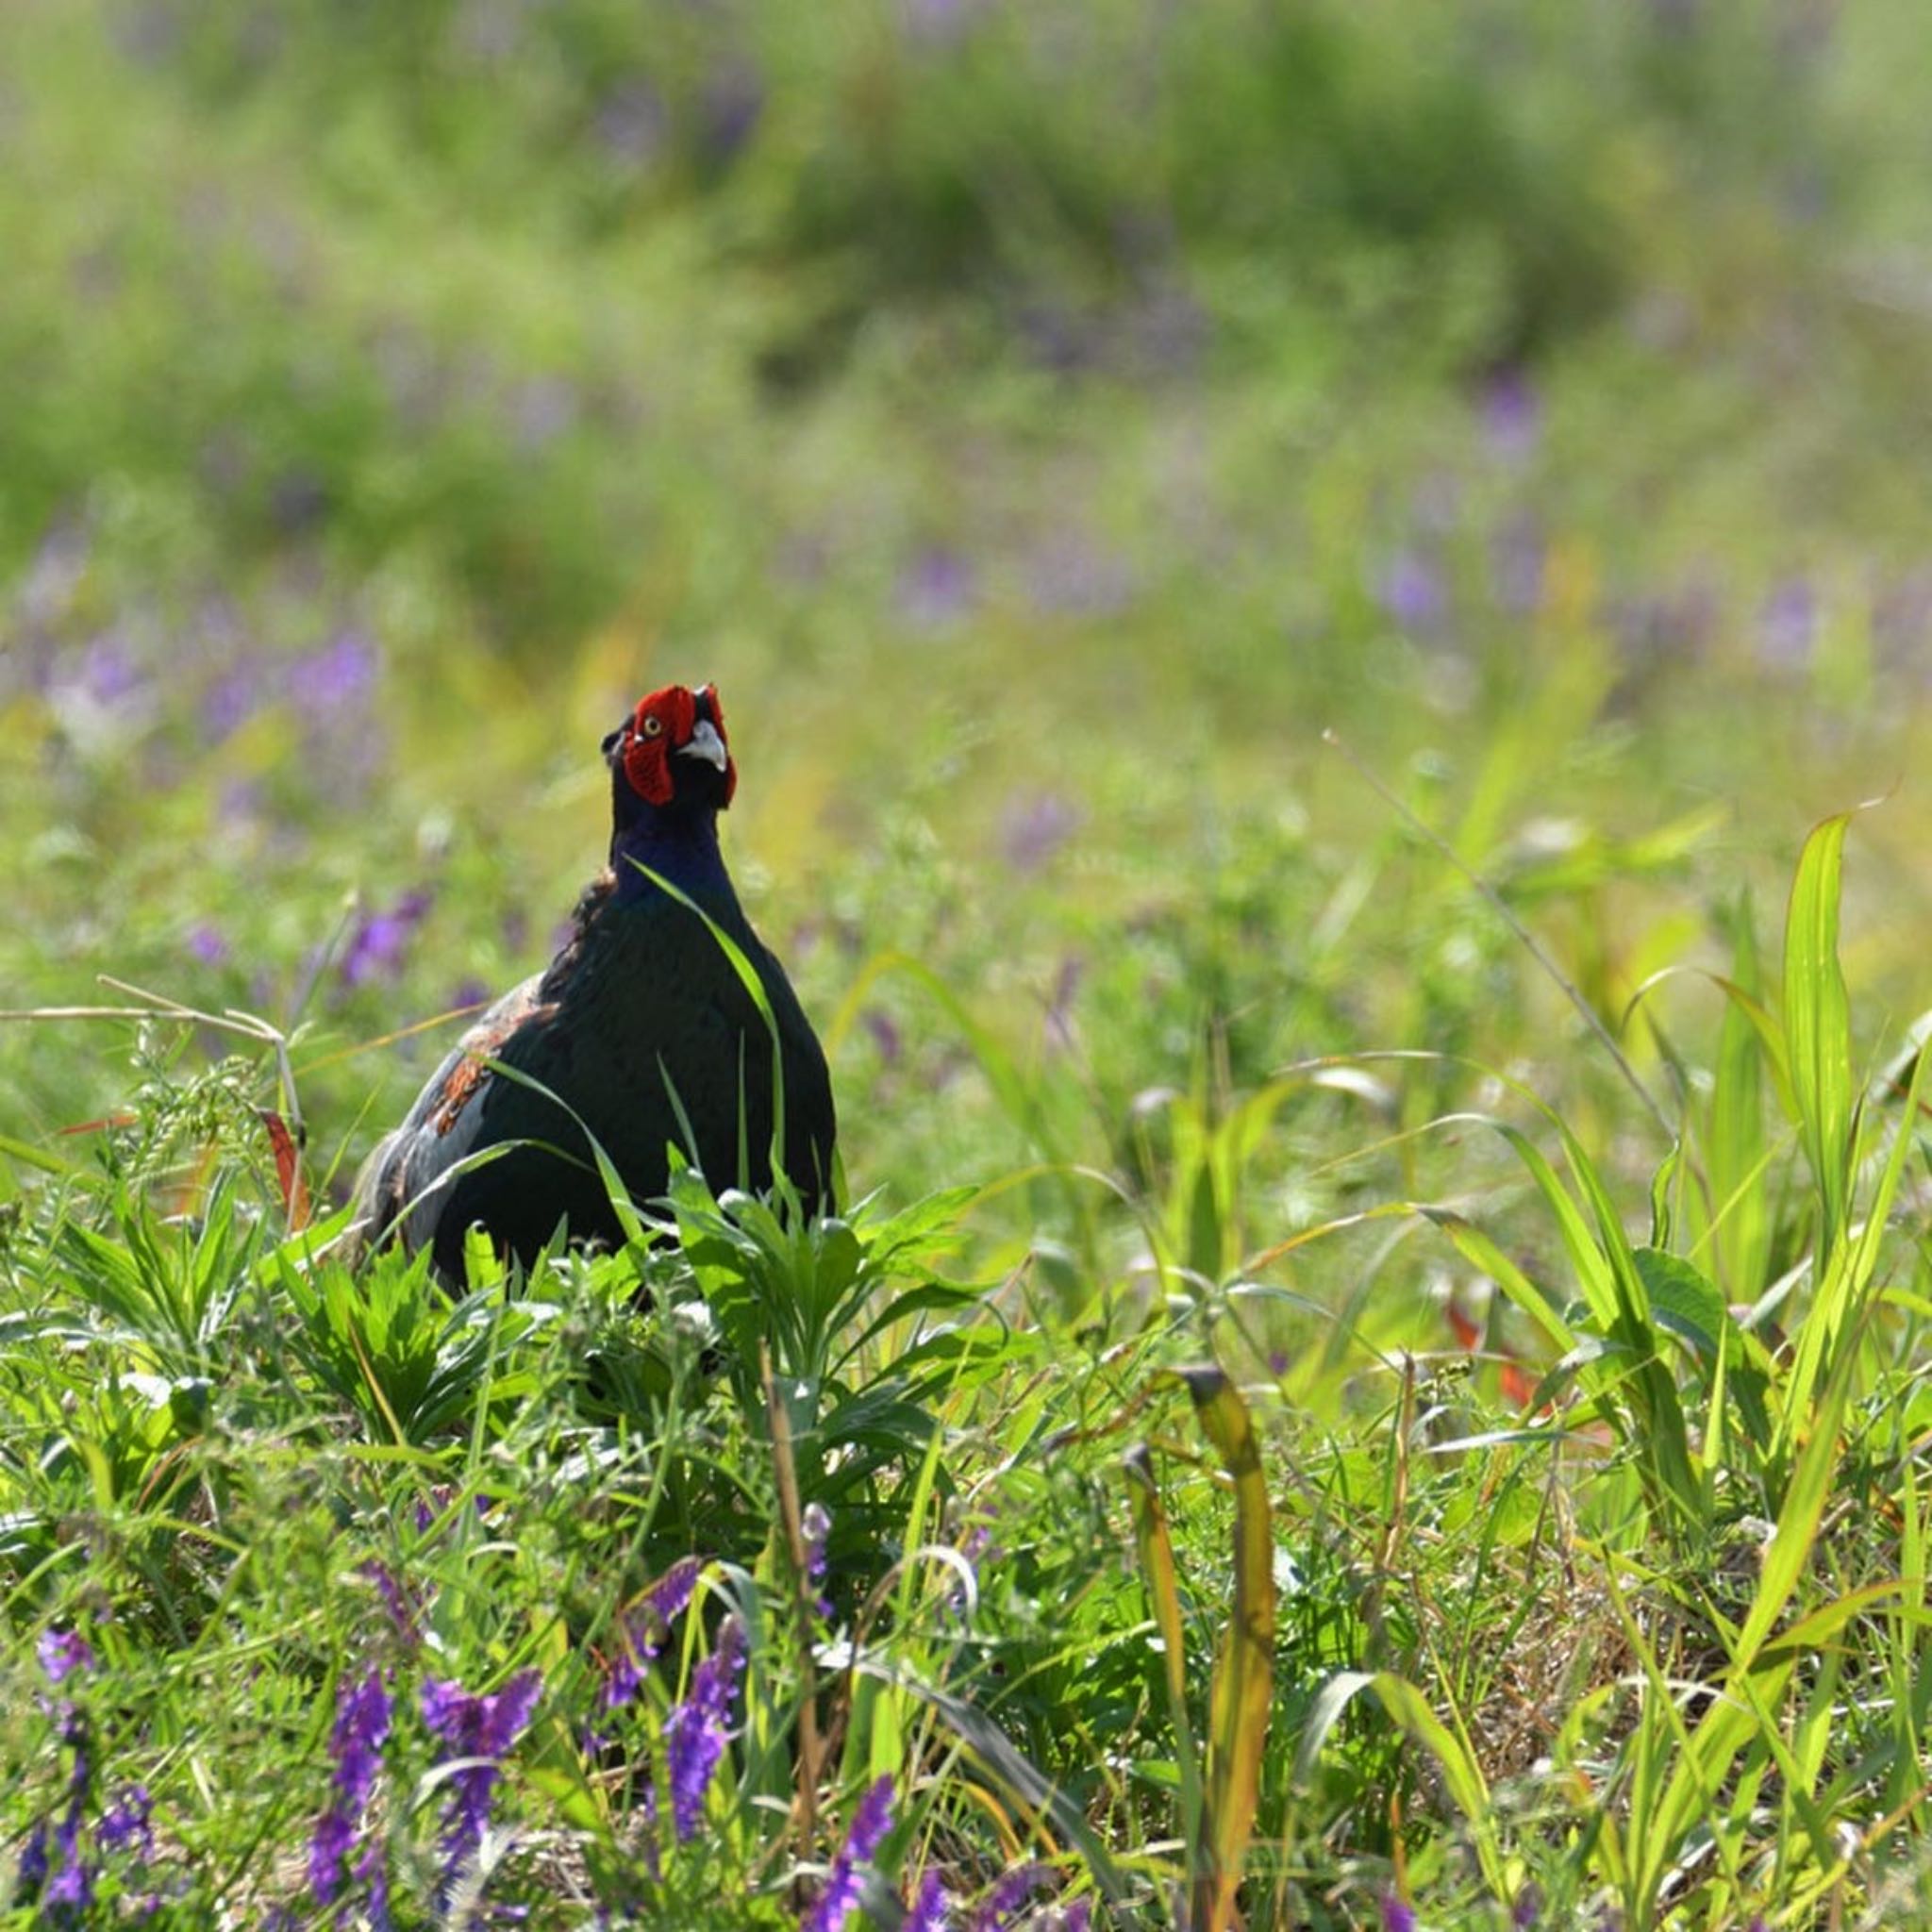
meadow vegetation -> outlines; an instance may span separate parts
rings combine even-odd
[[[0,26],[0,1925],[1302,1927],[1742,1927],[1929,1924],[1925,1153],[1918,1065],[1932,806],[1915,761],[1932,689],[1922,24],[1904,5],[1194,0],[12,0]],[[334,1252],[351,1175],[476,1002],[539,965],[607,833],[598,738],[652,684],[717,679],[742,779],[724,836],[741,889],[824,1035],[839,1095],[847,1211],[815,1224],[687,1171],[623,1246],[508,1275],[480,1244],[460,1300],[393,1254],[352,1269]]]

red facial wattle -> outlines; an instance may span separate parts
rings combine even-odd
[[[670,686],[641,698],[625,730],[620,754],[625,776],[634,792],[646,803],[660,808],[671,806],[677,794],[678,770],[673,760],[680,756],[697,756],[714,764],[723,753],[724,805],[729,806],[737,774],[725,746],[722,711],[714,685],[696,694],[683,686]],[[701,699],[708,715],[701,715]]]

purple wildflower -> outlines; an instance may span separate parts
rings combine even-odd
[[[1519,366],[1502,368],[1489,382],[1481,407],[1486,441],[1497,456],[1510,462],[1522,461],[1533,453],[1541,435],[1542,411],[1541,400],[1533,384]]]
[[[153,1857],[152,1798],[144,1784],[137,1783],[124,1789],[103,1817],[97,1831],[98,1842],[104,1851],[131,1850],[143,1863]]]
[[[699,100],[699,144],[705,159],[715,167],[730,162],[753,136],[763,113],[765,99],[763,84],[756,69],[743,59],[733,59],[717,68],[705,81]]]
[[[1393,1890],[1383,1893],[1378,1901],[1378,1909],[1383,1932],[1416,1932],[1417,1917],[1412,1906]]]
[[[969,613],[977,598],[973,565],[957,551],[937,547],[924,550],[900,576],[895,598],[906,618],[920,628],[930,629],[948,625]]]
[[[619,1648],[603,1692],[605,1708],[616,1708],[630,1703],[641,1686],[642,1666],[656,1658],[673,1624],[689,1603],[702,1566],[695,1557],[681,1558],[641,1594],[618,1625]]]
[[[25,1894],[37,1890],[46,1877],[49,1860],[48,1849],[49,1832],[45,1818],[37,1822],[21,1854],[17,1868],[17,1875],[20,1890]]]
[[[226,941],[217,927],[205,920],[192,928],[187,939],[187,948],[192,957],[206,965],[218,965],[227,958],[229,949]]]
[[[331,1733],[331,1751],[336,1763],[335,1789],[358,1811],[372,1790],[380,1763],[380,1755],[391,1724],[391,1703],[379,1671],[371,1668],[358,1682],[344,1686],[339,1692],[337,1715]]]
[[[1045,614],[1097,618],[1115,614],[1131,605],[1137,586],[1131,566],[1119,555],[1097,545],[1076,532],[1046,538],[1035,548],[1028,569],[1028,590],[1035,608]]]
[[[827,1567],[826,1546],[832,1524],[831,1513],[821,1504],[815,1501],[805,1507],[801,1524],[806,1547],[806,1581],[815,1591],[814,1607],[820,1617],[829,1616],[832,1606],[823,1588]]]
[[[1447,611],[1447,596],[1441,576],[1435,564],[1415,550],[1398,551],[1374,584],[1374,594],[1387,615],[1405,630],[1427,632],[1439,628]]]
[[[1491,591],[1498,604],[1507,610],[1520,615],[1534,610],[1541,600],[1546,569],[1546,545],[1540,525],[1532,515],[1524,511],[1509,517],[1491,539],[1488,551]]]
[[[79,1840],[83,1814],[79,1792],[54,1834],[54,1847],[57,1857],[44,1894],[46,1904],[84,1910],[92,1903],[94,1871],[86,1858]]]
[[[320,1816],[312,1831],[308,1857],[308,1883],[319,1904],[332,1904],[341,1888],[343,1865],[355,1840],[355,1824],[333,1803]]]
[[[1511,1914],[1511,1924],[1516,1932],[1533,1932],[1541,1918],[1542,1904],[1541,1890],[1533,1880],[1523,1886],[1514,1902]]]
[[[356,1880],[366,1887],[365,1915],[373,1932],[390,1932],[389,1901],[389,1883],[384,1841],[380,1834],[372,1834],[353,1873]]]
[[[1082,815],[1077,806],[1059,794],[1048,791],[1017,802],[1006,811],[1001,827],[1002,855],[1012,870],[1027,874],[1040,869],[1058,853],[1081,824]]]
[[[881,1060],[888,1067],[897,1065],[903,1052],[903,1041],[900,1029],[891,1017],[881,1008],[873,1008],[865,1010],[860,1017],[878,1052]]]
[[[299,709],[308,714],[334,715],[363,705],[373,692],[378,669],[375,650],[367,638],[353,630],[343,631],[319,652],[297,661],[290,670],[289,690]]]
[[[1063,1916],[1062,1932],[1089,1932],[1091,1914],[1091,1901],[1083,1896],[1067,1908]]]
[[[1035,1865],[1025,1864],[1008,1872],[991,1888],[971,1923],[971,1932],[1007,1932],[1008,1919],[1030,1895],[1040,1882],[1041,1873]]]
[[[1773,670],[1797,670],[1809,659],[1818,625],[1817,599],[1809,584],[1801,578],[1790,579],[1779,586],[1764,603],[1758,618],[1760,662]]]
[[[491,1795],[501,1771],[498,1761],[525,1727],[541,1690],[541,1674],[533,1669],[521,1673],[496,1693],[475,1696],[453,1680],[428,1679],[422,1691],[422,1716],[428,1730],[447,1748],[441,1763],[458,1758],[473,1760],[455,1771],[451,1778],[452,1795],[446,1813],[445,1850],[449,1862],[448,1875],[477,1848],[487,1824]]]
[[[862,1867],[871,1862],[890,1828],[893,1781],[890,1774],[882,1775],[868,1788],[856,1809],[846,1840],[836,1856],[823,1894],[802,1926],[802,1932],[841,1932],[848,1915],[858,1904],[862,1887]]]
[[[379,1558],[370,1557],[358,1566],[358,1573],[373,1584],[398,1636],[406,1646],[412,1647],[416,1641],[416,1607],[409,1593],[386,1565]]]
[[[707,1790],[724,1749],[729,1708],[744,1661],[743,1629],[735,1616],[726,1618],[720,1629],[716,1648],[693,1672],[690,1696],[671,1710],[664,1726],[666,1763],[675,1833],[678,1843],[688,1842],[697,1832]]]
[[[360,986],[379,976],[394,979],[401,973],[407,949],[429,909],[432,896],[426,891],[417,890],[405,893],[391,911],[369,915],[359,920],[341,964],[341,976],[351,986]]]
[[[50,1682],[58,1686],[74,1673],[91,1671],[95,1667],[96,1659],[90,1644],[77,1631],[48,1631],[42,1633],[37,1643],[37,1657]]]
[[[949,1903],[938,1869],[928,1868],[922,1877],[904,1923],[903,1932],[945,1932]]]
[[[317,1900],[330,1904],[341,1890],[344,1866],[380,1765],[382,1749],[390,1731],[393,1706],[379,1671],[372,1668],[358,1680],[344,1680],[339,1685],[336,1715],[330,1734],[330,1752],[335,1764],[330,1805],[318,1821],[310,1840],[309,1883]]]

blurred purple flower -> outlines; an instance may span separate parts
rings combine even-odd
[[[152,1797],[144,1784],[135,1783],[124,1789],[104,1815],[98,1828],[98,1842],[105,1851],[131,1850],[142,1863],[153,1857]]]
[[[406,1647],[413,1648],[417,1641],[417,1606],[410,1592],[380,1559],[372,1557],[359,1565],[357,1573],[372,1583],[382,1601],[393,1629]]]
[[[356,1881],[366,1888],[364,1913],[372,1932],[391,1932],[389,1910],[389,1887],[385,1840],[380,1833],[371,1833],[353,1875]]]
[[[83,1806],[77,1796],[54,1833],[54,1857],[42,1899],[46,1905],[84,1910],[92,1904],[94,1870],[85,1857],[80,1842]]]
[[[754,135],[764,109],[764,87],[755,68],[742,58],[730,60],[714,71],[705,82],[700,98],[698,119],[698,145],[703,158],[716,167],[732,161]]]
[[[511,437],[517,448],[525,454],[537,454],[576,425],[582,408],[576,387],[566,378],[554,374],[533,377],[518,385],[510,398],[508,411]]]
[[[1391,1890],[1383,1893],[1377,1902],[1382,1932],[1416,1932],[1417,1917],[1413,1907],[1398,1894]]]
[[[971,562],[957,550],[936,546],[924,549],[900,575],[896,591],[896,604],[908,621],[921,628],[933,629],[951,625],[969,613],[977,600],[976,576]]]
[[[202,963],[212,966],[220,964],[227,958],[229,950],[226,941],[217,927],[205,920],[191,928],[186,943],[190,955]]]
[[[971,1922],[971,1932],[1008,1932],[1008,1920],[1028,1898],[1041,1882],[1041,1874],[1038,1867],[1027,1863],[1008,1872],[991,1888]]]
[[[661,94],[646,78],[633,75],[618,84],[601,103],[594,117],[594,133],[607,157],[623,167],[641,171],[655,162],[662,151],[671,122]]]
[[[309,1885],[319,1904],[330,1904],[342,1889],[343,1868],[380,1766],[382,1749],[390,1733],[393,1707],[380,1672],[372,1667],[358,1679],[344,1678],[339,1683],[336,1711],[330,1733],[330,1754],[334,1763],[329,1806],[318,1820],[311,1838],[308,1867]]]
[[[50,1682],[58,1686],[76,1672],[90,1672],[95,1667],[96,1659],[90,1644],[77,1631],[58,1631],[50,1629],[42,1633],[37,1642],[37,1657]]]
[[[1810,658],[1817,624],[1817,599],[1808,582],[1795,577],[1783,583],[1765,600],[1758,616],[1758,660],[1769,669],[1791,671],[1802,669]]]
[[[486,982],[476,976],[471,976],[458,983],[449,995],[448,1006],[454,1011],[486,1005],[491,997],[491,990]]]
[[[1526,372],[1519,365],[1510,365],[1496,372],[1486,387],[1482,401],[1482,419],[1487,444],[1500,458],[1520,463],[1534,452],[1541,433],[1542,410],[1541,399]]]
[[[1135,586],[1131,569],[1117,554],[1099,548],[1081,535],[1069,533],[1046,541],[1035,549],[1028,570],[1029,595],[1036,608],[1044,613],[1093,618],[1115,614],[1132,603]]]
[[[949,1904],[938,1869],[928,1868],[922,1877],[904,1923],[902,1932],[945,1932]]]
[[[827,1568],[826,1547],[832,1524],[831,1513],[820,1503],[814,1501],[805,1507],[801,1525],[805,1543],[807,1582],[817,1591],[814,1607],[821,1617],[830,1616],[832,1605],[822,1590]]]
[[[1069,953],[1061,961],[1043,1019],[1043,1032],[1048,1048],[1062,1052],[1072,1051],[1074,1043],[1073,1022],[1074,1004],[1086,972],[1085,960],[1078,954]]]
[[[1490,542],[1489,556],[1491,591],[1497,604],[1511,613],[1524,614],[1535,609],[1541,601],[1546,564],[1546,545],[1537,520],[1527,512],[1520,512],[1507,519]]]
[[[872,1860],[890,1828],[894,1779],[888,1774],[877,1778],[866,1790],[855,1811],[845,1843],[835,1857],[824,1890],[812,1910],[801,1924],[803,1932],[841,1932],[852,1909],[858,1905],[862,1888],[862,1868]]]
[[[66,614],[85,576],[92,541],[84,525],[75,522],[53,525],[42,537],[16,593],[16,608],[21,621],[30,628],[52,625]]]
[[[904,13],[908,34],[912,39],[933,44],[950,44],[963,36],[976,17],[987,10],[989,0],[903,0]]]
[[[421,889],[406,892],[390,911],[364,916],[357,925],[341,961],[341,975],[349,986],[360,986],[379,976],[393,979],[401,974],[408,947],[432,905],[432,893]]]
[[[351,629],[342,631],[320,651],[295,661],[289,671],[289,693],[303,713],[325,719],[336,717],[349,710],[365,710],[375,690],[378,668],[377,654],[372,642],[359,632]]]
[[[884,1063],[888,1066],[896,1065],[903,1052],[903,1041],[899,1027],[890,1015],[880,1008],[869,1008],[861,1015],[862,1024],[873,1040]]]
[[[1091,1901],[1084,1895],[1067,1908],[1063,1916],[1062,1932],[1089,1932],[1091,1914]]]
[[[133,655],[124,639],[110,630],[93,639],[83,651],[76,683],[87,695],[104,707],[112,708],[137,693],[142,686],[142,678]]]
[[[202,697],[201,712],[204,741],[212,746],[223,742],[253,716],[260,701],[258,676],[245,666],[227,670],[209,686]]]
[[[1541,1918],[1542,1904],[1541,1890],[1533,1880],[1523,1886],[1514,1902],[1511,1914],[1511,1924],[1516,1932],[1533,1932]]]
[[[421,1711],[425,1727],[445,1748],[440,1763],[459,1759],[474,1760],[452,1773],[450,1800],[445,1815],[446,1883],[477,1847],[488,1823],[491,1799],[501,1771],[497,1760],[509,1749],[527,1724],[542,1689],[540,1672],[530,1668],[511,1679],[500,1691],[485,1695],[471,1694],[454,1680],[428,1679],[421,1690]]]
[[[45,1819],[36,1823],[21,1853],[16,1869],[18,1884],[22,1893],[31,1892],[42,1885],[47,1875],[49,1857],[49,1829]]]
[[[689,1697],[672,1709],[664,1724],[664,1746],[674,1829],[678,1843],[686,1843],[698,1832],[705,1796],[724,1748],[730,1707],[745,1659],[743,1631],[738,1618],[730,1615],[721,1624],[715,1649],[694,1670]]]
[[[1403,628],[1420,632],[1437,630],[1446,615],[1448,601],[1441,573],[1431,561],[1413,549],[1405,549],[1394,554],[1374,582],[1373,594],[1386,614]]]
[[[601,1701],[607,1709],[628,1705],[641,1686],[642,1666],[656,1658],[675,1622],[688,1606],[703,1565],[696,1557],[680,1558],[644,1591],[618,1624],[618,1653],[610,1668]]]
[[[1025,874],[1038,870],[1056,855],[1083,822],[1079,808],[1058,793],[1044,791],[1013,802],[1003,815],[1000,844],[1006,862],[1015,871]]]
[[[356,1825],[333,1804],[320,1815],[311,1834],[308,1857],[308,1883],[317,1902],[325,1906],[333,1903],[341,1888],[343,1865],[354,1843]]]

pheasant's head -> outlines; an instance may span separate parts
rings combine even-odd
[[[603,749],[612,770],[620,819],[625,817],[625,791],[643,803],[659,808],[681,807],[708,812],[726,808],[737,784],[720,702],[714,684],[694,691],[674,684],[644,696],[620,726],[603,741]]]

